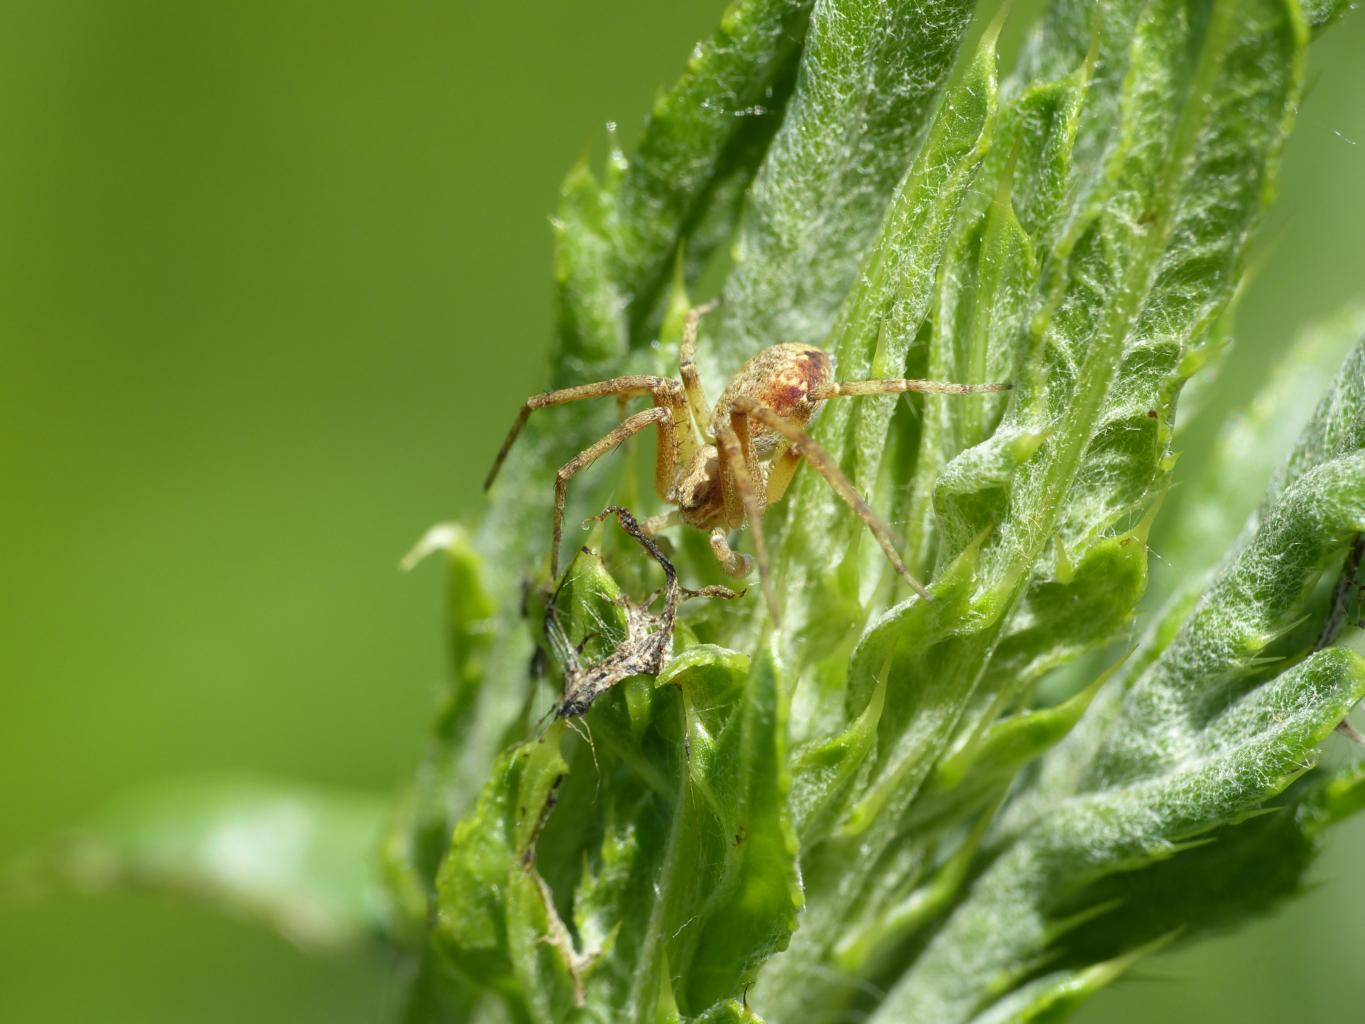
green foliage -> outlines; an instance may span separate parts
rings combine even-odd
[[[1233,420],[1164,516],[1157,513],[1175,475],[1178,407],[1184,385],[1226,346],[1254,232],[1273,193],[1277,158],[1299,99],[1310,29],[1327,25],[1343,5],[1265,0],[1055,0],[1035,27],[1013,72],[999,77],[996,21],[972,33],[973,5],[952,0],[738,0],[673,89],[660,97],[635,153],[570,171],[556,224],[561,343],[549,378],[557,385],[631,372],[674,374],[682,313],[693,294],[719,287],[721,311],[704,324],[700,358],[710,393],[760,346],[797,336],[833,352],[841,376],[1013,381],[1010,394],[831,401],[812,431],[877,510],[901,529],[909,566],[929,582],[932,601],[914,596],[824,481],[807,471],[768,519],[784,625],[773,629],[761,600],[685,604],[668,664],[657,677],[616,678],[581,719],[552,716],[564,671],[545,635],[546,601],[583,659],[600,659],[627,640],[627,611],[642,613],[657,569],[612,527],[597,525],[549,599],[547,486],[557,466],[609,427],[612,410],[581,407],[531,419],[476,532],[438,527],[414,554],[442,552],[448,573],[452,670],[422,765],[381,843],[387,931],[413,962],[411,1021],[926,1021],[1055,1020],[1157,948],[1233,924],[1297,890],[1325,829],[1365,803],[1361,765],[1317,769],[1319,747],[1365,694],[1365,661],[1349,647],[1354,591],[1341,566],[1365,525],[1365,346],[1355,348],[1290,452],[1270,439],[1301,403],[1303,367],[1334,363],[1363,324],[1350,313],[1290,351],[1281,380]],[[647,508],[628,457],[576,481],[568,523],[614,499]],[[676,537],[676,563],[686,579],[715,574],[695,536]],[[1144,606],[1153,535],[1174,562]]]

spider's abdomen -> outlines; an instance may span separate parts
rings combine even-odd
[[[713,415],[716,420],[728,415],[735,400],[741,396],[750,397],[786,419],[805,426],[819,403],[810,398],[810,391],[833,380],[833,363],[829,354],[812,345],[785,343],[763,349],[748,360],[733,377],[718,400]]]

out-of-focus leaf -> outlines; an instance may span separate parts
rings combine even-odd
[[[1266,375],[1265,385],[1244,408],[1234,412],[1224,423],[1213,448],[1201,458],[1194,452],[1187,465],[1189,482],[1173,493],[1152,538],[1162,560],[1153,573],[1163,594],[1176,584],[1174,578],[1188,579],[1206,571],[1233,542],[1249,516],[1257,507],[1267,486],[1314,410],[1303,396],[1324,393],[1346,354],[1365,334],[1365,309],[1354,303],[1328,319],[1312,325],[1290,346]]]
[[[1044,976],[1024,985],[973,1019],[972,1024],[1052,1024],[1068,1019],[1073,1011],[1099,989],[1115,980],[1135,963],[1159,949],[1169,941],[1169,936],[1162,936],[1146,946],[1107,961],[1095,962],[1076,972],[1059,971]]]
[[[184,894],[224,910],[260,920],[301,946],[329,948],[356,943],[390,927],[389,907],[380,893],[373,861],[389,800],[381,794],[350,793],[235,779],[188,779],[149,785],[113,800],[69,839],[26,860],[15,880],[20,888],[71,887],[95,892],[128,887]]]
[[[1353,8],[1352,0],[1299,0],[1299,4],[1303,11],[1306,20],[1315,32],[1325,28],[1341,17],[1348,11]]]

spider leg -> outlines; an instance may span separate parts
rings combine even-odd
[[[940,394],[966,394],[1002,392],[1012,389],[1012,383],[964,384],[912,379],[877,379],[856,381],[835,381],[812,389],[809,396],[813,402],[836,397],[851,397],[899,394],[909,392]]]
[[[696,450],[696,437],[688,417],[688,405],[684,390],[677,381],[655,376],[631,375],[534,395],[525,401],[498,453],[483,485],[485,490],[491,487],[513,445],[530,415],[534,410],[610,395],[617,395],[620,412],[624,414],[624,402],[634,395],[651,394],[656,408],[667,409],[668,417],[660,421],[660,435],[655,478],[656,490],[663,501],[668,499],[680,466],[691,460]]]
[[[734,401],[734,409],[747,415],[785,438],[791,445],[789,451],[794,451],[820,473],[835,491],[853,510],[873,534],[896,570],[920,596],[928,600],[930,596],[923,585],[907,569],[897,549],[891,530],[870,507],[843,473],[830,455],[798,426],[748,396],[741,396]]]
[[[730,548],[725,529],[721,527],[714,527],[709,536],[712,552],[727,574],[738,579],[747,576],[753,571],[753,560],[748,556],[734,551]]]
[[[662,531],[681,522],[681,514],[676,508],[667,512],[658,514],[650,517],[640,524],[641,530],[648,537],[655,538]]]
[[[773,461],[768,473],[766,492],[766,504],[770,506],[781,500],[802,460],[801,452],[794,446],[789,444]]]
[[[695,363],[695,353],[699,320],[719,305],[719,300],[714,300],[703,305],[690,309],[685,317],[679,351],[679,369],[686,395],[696,427],[703,437],[709,436],[710,411]]]
[[[562,465],[556,473],[551,568],[551,579],[558,578],[558,558],[562,535],[562,524],[567,492],[568,481],[579,472],[591,465],[600,457],[616,448],[631,436],[655,424],[660,426],[661,435],[671,422],[671,413],[667,408],[655,407],[632,415],[596,442]],[[661,437],[660,450],[665,446]]]
[[[756,563],[764,593],[774,624],[780,624],[780,613],[770,579],[766,540],[762,526],[763,504],[760,500],[755,484],[754,461],[750,444],[746,413],[735,404],[728,423],[718,416],[716,426],[718,449],[723,461],[722,486],[728,519],[733,522],[729,514],[737,499],[752,531]],[[721,533],[718,544],[717,531],[713,531],[711,538],[713,550],[719,558],[728,547]],[[732,571],[728,562],[726,571]]]

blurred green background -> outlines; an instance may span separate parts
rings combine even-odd
[[[413,768],[442,663],[438,572],[397,573],[396,560],[432,521],[478,513],[480,478],[518,400],[541,384],[552,319],[548,220],[561,174],[613,118],[630,142],[655,92],[678,73],[693,41],[709,31],[723,4],[628,0],[520,5],[419,2],[0,0],[0,633],[0,858],[74,822],[117,791],[160,776],[228,772],[388,791]],[[311,959],[270,934],[165,897],[126,896],[0,904],[0,1021],[380,1021],[398,993],[387,964],[358,956]],[[1294,328],[1365,291],[1359,248],[1365,236],[1365,14],[1357,14],[1313,46],[1312,86],[1288,151],[1260,272],[1244,303],[1238,347],[1213,400],[1226,407],[1251,393]],[[1313,1021],[1352,1017],[1365,1000],[1365,887],[1359,884],[1365,821],[1339,831],[1308,897],[1236,937],[1149,962],[1083,1013],[1087,1021]]]

